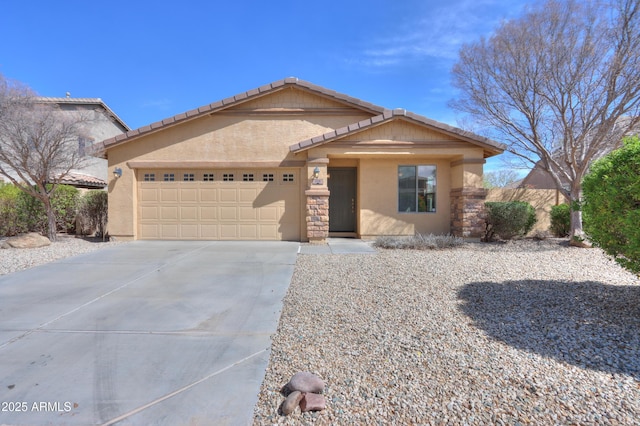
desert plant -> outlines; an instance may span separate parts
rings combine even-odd
[[[11,236],[27,231],[25,224],[22,222],[18,206],[18,198],[21,192],[18,188],[10,184],[0,183],[0,236]]]
[[[80,213],[83,222],[90,228],[96,230],[96,234],[102,237],[103,241],[106,239],[106,229],[108,218],[108,194],[104,191],[96,190],[87,192],[82,198],[81,202]]]
[[[570,206],[567,204],[561,204],[552,207],[550,215],[551,221],[550,230],[553,235],[560,238],[567,237],[570,233],[571,228],[570,225],[570,215],[571,217]]]
[[[513,201],[509,202],[485,202],[486,212],[485,232],[483,238],[484,241],[493,241],[498,237],[501,239],[508,240],[518,236],[523,236],[530,232],[537,221],[534,208],[529,203],[518,201]]]
[[[454,247],[462,245],[464,241],[463,239],[449,234],[445,235],[424,234],[416,233],[415,235],[410,237],[392,236],[382,236],[377,238],[374,244],[377,247],[388,249],[414,249],[418,250],[435,249],[441,249]]]
[[[640,219],[640,141],[639,137],[627,138],[623,147],[613,152],[596,162],[583,182],[584,194],[583,210],[588,218],[586,222],[586,232],[592,242],[614,258],[620,265],[633,272],[640,275]]]
[[[51,204],[55,217],[56,228],[55,232],[60,231],[68,232],[73,231],[75,224],[75,220],[78,210],[79,192],[77,188],[67,185],[58,185],[50,199]],[[20,220],[28,231],[40,232],[44,235],[48,235],[48,215],[41,200],[27,192],[21,191],[17,198],[17,204]]]

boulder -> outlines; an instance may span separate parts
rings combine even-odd
[[[324,389],[325,385],[323,381],[319,377],[312,373],[308,372],[299,372],[294,375],[286,386],[289,392],[299,391],[301,392],[318,393],[322,393]]]
[[[287,415],[291,414],[298,406],[300,402],[303,397],[302,393],[298,391],[293,391],[295,392],[290,393],[282,404],[281,409],[282,414]]]
[[[8,238],[4,243],[6,245],[13,248],[35,248],[48,246],[52,243],[48,238],[41,235],[37,233],[30,233]]]
[[[314,411],[318,411],[326,409],[326,404],[324,396],[319,394],[311,393],[305,393],[303,397],[300,402],[300,407],[302,412]]]

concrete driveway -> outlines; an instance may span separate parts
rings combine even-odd
[[[271,335],[276,330],[283,299],[291,280],[299,244],[290,242],[150,242],[136,241],[0,277],[0,424],[23,425],[242,425],[252,423],[253,410],[268,361]]]

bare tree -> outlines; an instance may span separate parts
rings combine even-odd
[[[510,184],[519,180],[518,174],[515,170],[509,169],[504,169],[495,171],[484,173],[484,186],[487,188],[496,188],[505,187]]]
[[[60,182],[73,169],[80,168],[85,160],[78,150],[78,137],[82,135],[82,123],[87,120],[81,114],[71,117],[59,113],[54,105],[38,103],[34,93],[28,88],[18,83],[8,81],[0,73],[0,173],[20,189],[41,201],[47,214],[48,224],[48,236],[53,242],[56,238],[56,218],[51,202],[51,198]]]
[[[571,242],[578,243],[583,240],[582,217],[578,207],[581,198],[582,180],[592,162],[620,144],[623,136],[640,123],[640,0],[564,1],[550,0],[528,11],[519,19],[503,23],[491,38],[462,46],[459,59],[452,71],[454,85],[460,89],[460,97],[451,103],[454,108],[469,115],[492,137],[507,144],[509,152],[529,166],[537,163],[552,176],[561,192],[572,201]]]

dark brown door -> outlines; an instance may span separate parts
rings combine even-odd
[[[329,177],[328,182],[328,187],[330,192],[329,201],[329,232],[356,232],[356,186],[357,168],[328,168]]]

